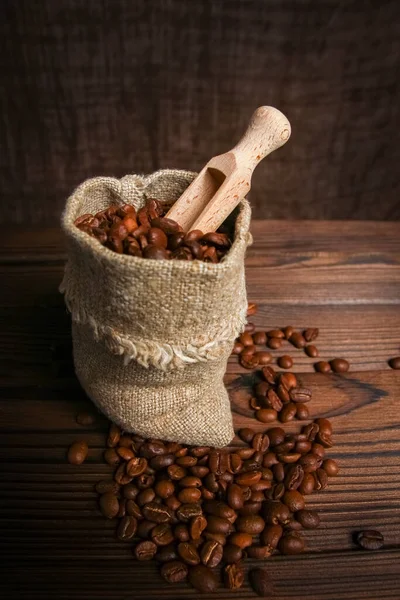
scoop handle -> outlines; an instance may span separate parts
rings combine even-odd
[[[273,107],[267,106],[262,106],[255,111],[252,116],[245,134],[231,152],[235,155],[237,166],[246,167],[253,171],[259,162],[269,154],[286,143],[290,136],[291,132],[290,124],[286,117],[280,111]]]

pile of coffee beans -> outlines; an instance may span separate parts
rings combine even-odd
[[[318,348],[311,343],[317,339],[319,332],[319,328],[308,328],[301,332],[297,331],[290,325],[282,328],[278,328],[267,331],[256,331],[254,323],[248,321],[244,331],[235,342],[232,350],[232,354],[238,355],[241,366],[247,369],[252,369],[270,364],[274,357],[270,351],[259,349],[260,346],[273,350],[278,350],[286,342],[290,343],[292,347],[302,350],[311,358],[316,358],[319,354]],[[317,372],[326,373],[330,372],[343,373],[349,370],[349,362],[342,358],[334,358],[328,362],[320,361],[314,363],[314,367]],[[290,355],[286,354],[277,358],[277,364],[281,369],[291,369],[295,361]],[[248,303],[247,317],[256,314],[258,306],[254,303]]]
[[[317,528],[321,520],[316,512],[306,508],[306,495],[326,488],[329,477],[336,476],[339,470],[336,461],[326,458],[325,451],[332,446],[332,425],[327,419],[317,419],[303,427],[300,433],[288,434],[280,427],[275,426],[260,434],[248,428],[239,429],[238,435],[245,445],[231,449],[218,450],[210,447],[190,447],[174,442],[143,438],[137,435],[124,433],[113,423],[110,428],[103,459],[114,469],[113,476],[96,484],[100,510],[106,519],[117,519],[116,534],[120,541],[132,544],[133,557],[139,561],[154,560],[159,563],[162,577],[170,584],[186,580],[199,592],[213,592],[218,588],[220,579],[212,568],[223,565],[223,584],[230,589],[240,588],[244,580],[243,560],[247,557],[263,560],[278,552],[290,555],[302,552],[306,544],[300,530]],[[263,586],[258,573],[252,574],[252,585]]]
[[[160,203],[157,199],[149,199],[145,206],[137,211],[132,205],[126,204],[120,206],[112,205],[106,209],[95,214],[84,214],[76,219],[75,224],[80,230],[95,238],[103,245],[116,253],[157,260],[164,259],[172,259],[190,261],[195,259],[210,263],[218,263],[227,253],[231,245],[230,236],[220,228],[219,232],[205,233],[199,230],[195,230],[185,233],[177,222],[165,216],[168,206]]]

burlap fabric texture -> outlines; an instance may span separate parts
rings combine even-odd
[[[83,388],[96,405],[113,421],[127,431],[133,431],[146,437],[154,437],[191,444],[221,447],[229,443],[234,435],[228,395],[223,383],[223,376],[234,340],[244,327],[247,307],[244,271],[244,255],[251,238],[249,228],[251,211],[247,201],[242,201],[236,221],[233,246],[220,264],[209,264],[200,261],[152,260],[114,253],[74,226],[74,219],[85,213],[95,213],[113,204],[131,203],[138,209],[151,197],[164,201],[176,200],[195,177],[194,173],[175,170],[161,170],[148,176],[128,175],[121,179],[98,177],[84,182],[69,198],[62,219],[62,225],[67,237],[68,260],[60,290],[64,293],[67,306],[71,313],[75,370]]]

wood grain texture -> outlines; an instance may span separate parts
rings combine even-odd
[[[246,266],[249,299],[260,298],[259,311],[252,319],[260,329],[291,324],[297,327],[315,326],[321,328],[317,344],[324,359],[340,355],[350,360],[351,372],[342,375],[312,373],[312,360],[287,344],[302,383],[312,389],[311,416],[327,416],[333,421],[335,445],[328,454],[338,460],[342,470],[325,491],[308,497],[308,505],[320,511],[322,523],[318,530],[306,532],[306,554],[296,557],[277,556],[265,563],[271,580],[271,600],[305,599],[310,600],[397,600],[400,594],[400,420],[399,404],[400,372],[389,369],[386,359],[400,353],[400,240],[394,223],[336,223],[308,222],[292,223],[275,221],[253,223],[254,245],[249,249]],[[115,540],[114,523],[104,520],[97,507],[93,484],[110,473],[110,467],[101,461],[108,421],[98,413],[96,424],[85,428],[75,422],[77,412],[92,408],[74,377],[71,356],[69,319],[57,290],[65,257],[62,240],[57,230],[19,230],[6,233],[0,259],[0,472],[0,594],[17,600],[67,600],[196,598],[189,586],[164,586],[154,564],[139,565],[132,560],[129,546]],[[262,431],[268,427],[253,420],[248,404],[254,375],[238,366],[236,358],[231,357],[226,376],[236,428],[248,424]],[[366,528],[378,528],[385,536],[384,551],[365,553],[353,546],[352,532]],[[75,439],[86,439],[90,448],[87,462],[78,467],[66,463],[66,449]],[[248,584],[237,594],[221,588],[218,595],[204,598],[255,598]],[[291,423],[284,426],[291,432],[299,427]],[[248,568],[257,564],[248,560]]]
[[[288,116],[294,130],[290,142],[256,170],[251,198],[257,217],[398,219],[400,215],[398,126],[400,110],[398,76],[400,61],[400,4],[395,0],[361,3],[356,1],[322,0],[312,3],[305,0],[127,0],[41,0],[33,3],[26,0],[3,0],[0,9],[0,34],[2,41],[0,76],[6,93],[2,95],[0,129],[2,150],[0,158],[2,199],[0,222],[57,224],[66,197],[84,179],[98,175],[121,176],[129,172],[147,173],[164,166],[200,170],[210,157],[227,151],[242,133],[255,107],[265,104],[276,106]]]

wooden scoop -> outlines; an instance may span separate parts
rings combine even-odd
[[[264,106],[258,108],[253,114],[246,132],[240,141],[231,151],[212,158],[173,206],[166,216],[178,222],[185,232],[195,229],[199,229],[205,233],[216,231],[226,218],[246,195],[250,191],[252,173],[259,162],[270,153],[284,144],[289,139],[291,131],[289,122],[281,112],[273,107]]]

